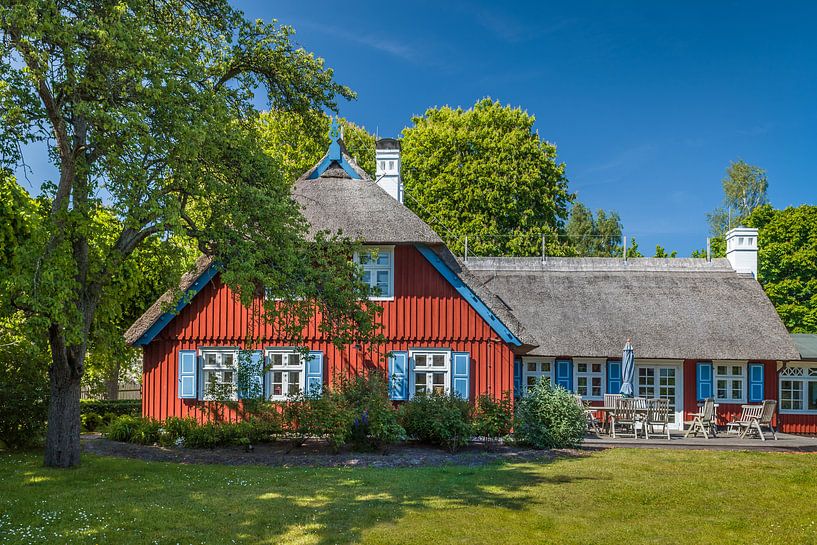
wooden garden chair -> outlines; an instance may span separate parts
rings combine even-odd
[[[703,403],[701,412],[691,414],[694,420],[684,423],[689,426],[684,438],[686,438],[691,434],[696,437],[700,431],[704,436],[708,440],[710,431],[713,437],[717,436],[715,425],[715,413],[714,400],[708,397]]]
[[[762,415],[763,404],[757,405],[753,404],[751,405],[742,405],[741,409],[741,413],[738,418],[734,418],[729,422],[727,424],[727,434],[742,434],[742,429],[741,422],[748,422],[753,418],[758,418]]]
[[[631,435],[636,439],[638,435],[636,424],[640,421],[637,415],[636,406],[636,400],[631,398],[621,398],[616,405],[610,420],[611,435],[614,439],[617,435]],[[629,429],[629,434],[622,431]]]
[[[595,411],[589,404],[584,401],[580,395],[574,393],[574,398],[579,406],[581,407],[584,412],[588,431],[592,429],[597,435],[601,435],[600,425],[599,427],[600,422],[595,415]]]
[[[756,416],[749,416],[747,420],[738,422],[742,430],[741,438],[745,438],[747,434],[751,432],[759,435],[762,441],[767,440],[763,432],[763,428],[767,428],[772,434],[774,440],[778,440],[775,429],[772,424],[772,420],[774,416],[777,402],[776,400],[764,400],[762,406],[760,415]]]
[[[644,423],[645,433],[645,438],[649,439],[651,433],[655,434],[655,428],[658,427],[661,429],[659,436],[665,436],[667,440],[670,440],[669,423],[669,400],[665,399],[653,399],[648,402],[648,406],[646,416]]]

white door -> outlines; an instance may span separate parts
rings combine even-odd
[[[651,365],[637,364],[636,369],[636,395],[640,397],[668,399],[669,403],[670,428],[678,430],[683,429],[683,400],[681,367],[673,365]]]

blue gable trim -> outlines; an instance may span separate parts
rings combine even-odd
[[[316,179],[328,169],[333,162],[337,162],[352,179],[360,179],[360,175],[352,167],[344,156],[340,144],[340,130],[337,122],[337,118],[332,118],[329,132],[330,144],[328,152],[322,161],[316,167],[308,179]]]
[[[135,342],[133,346],[144,346],[150,343],[169,323],[192,299],[219,271],[218,265],[211,264],[185,292],[177,304],[174,311],[165,313]]]
[[[332,162],[337,162],[352,179],[360,179],[360,175],[355,171],[346,159],[346,158],[341,155],[340,159],[335,159],[331,158],[331,152],[315,169],[308,179],[316,179],[320,177],[320,175],[328,169]]]
[[[429,262],[454,288],[491,327],[500,337],[504,342],[516,346],[521,346],[522,342],[512,333],[508,327],[504,325],[477,296],[443,261],[435,252],[425,245],[417,245],[416,247],[420,252]]]

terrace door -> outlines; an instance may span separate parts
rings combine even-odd
[[[669,407],[670,429],[678,430],[683,429],[683,405],[681,371],[681,365],[650,365],[636,364],[636,395],[650,399],[659,398],[669,400]]]

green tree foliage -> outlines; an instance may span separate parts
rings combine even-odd
[[[2,289],[49,341],[53,361],[49,369],[50,395],[45,465],[65,467],[79,464],[80,384],[99,317],[107,314],[109,291],[137,249],[147,248],[151,239],[164,241],[177,236],[195,239],[198,250],[214,257],[223,268],[222,278],[249,307],[261,285],[272,293],[259,313],[279,324],[283,333],[296,339],[304,324],[318,309],[324,317],[320,327],[340,344],[373,335],[377,307],[360,305],[367,292],[348,256],[356,247],[351,241],[324,236],[306,243],[306,224],[290,195],[290,185],[276,161],[264,154],[253,98],[263,90],[271,108],[311,116],[323,109],[335,110],[337,97],[353,98],[353,92],[336,82],[321,60],[291,43],[292,28],[247,19],[225,1],[135,0],[123,4],[86,1],[22,0],[0,6],[0,160],[10,165],[20,161],[20,145],[36,141],[48,146],[60,174],[54,183],[43,185],[47,217],[15,254],[16,273],[0,279]],[[93,245],[103,209],[115,214],[120,226],[108,244]],[[166,278],[168,286],[179,278]]]
[[[644,257],[640,250],[639,250],[637,241],[635,237],[629,240],[627,247],[627,258],[637,258]]]
[[[22,241],[30,237],[34,222],[38,221],[37,204],[18,183],[10,171],[0,168],[0,274],[3,270],[8,273],[17,247],[21,245]]]
[[[534,117],[523,111],[486,98],[479,101],[470,109],[444,107],[428,109],[424,115],[411,118],[413,125],[403,130],[402,161],[407,206],[433,227],[456,253],[464,253],[465,236],[469,236],[469,251],[477,255],[538,255],[541,251],[541,235],[545,234],[550,255],[564,255],[567,246],[559,240],[573,195],[569,193],[563,164],[556,161],[556,146],[541,139],[533,129]]]
[[[594,216],[592,212],[580,202],[575,202],[572,206],[566,228],[567,239],[577,255],[582,256],[613,257],[621,255],[622,225],[619,215],[615,212],[606,212],[600,208]]]
[[[768,182],[765,170],[749,164],[742,160],[732,162],[726,171],[726,176],[722,181],[723,192],[724,196],[723,205],[707,215],[711,234],[716,237],[721,237],[733,226],[737,226],[756,208],[768,202],[767,196]]]
[[[318,162],[326,152],[330,142],[329,137],[330,116],[324,115],[306,117],[292,112],[279,110],[260,113],[258,126],[264,151],[281,165],[285,180],[294,181]],[[341,118],[339,121],[347,151],[364,170],[373,176],[375,172],[375,137],[363,128]]]
[[[767,204],[756,208],[745,220],[747,226],[759,228],[758,279],[780,315],[787,328],[794,333],[817,333],[817,247],[817,206],[807,205],[776,210]]]
[[[673,258],[677,257],[677,251],[672,251],[668,253],[661,245],[656,245],[656,249],[654,257],[659,258]]]

